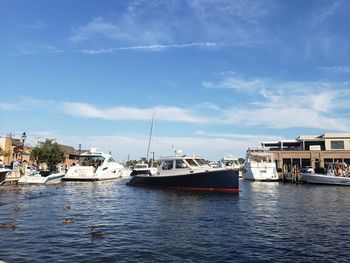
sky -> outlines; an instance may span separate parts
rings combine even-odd
[[[26,143],[32,146],[47,138],[77,148],[80,143],[85,150],[92,146],[104,151],[111,151],[116,160],[138,159],[146,155],[153,113],[155,119],[150,151],[158,158],[179,149],[188,154],[197,154],[216,161],[226,155],[244,157],[247,147],[259,147],[261,142],[296,138],[300,135],[318,135],[331,132],[350,132],[350,5],[348,0],[296,0],[292,1],[266,0],[147,0],[125,1],[105,0],[101,1],[83,0],[0,0],[0,137],[11,133],[17,139],[24,131],[28,135]]]

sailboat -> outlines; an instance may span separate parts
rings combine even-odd
[[[141,175],[139,174],[147,175],[151,176],[155,174],[157,170],[157,168],[153,167],[149,167],[147,163],[141,162],[143,163],[137,163],[134,167],[130,175],[130,176]],[[149,138],[147,150],[146,161],[150,160],[149,159],[150,148],[153,131],[155,114],[153,113],[151,125]],[[154,160],[152,158],[152,165]]]

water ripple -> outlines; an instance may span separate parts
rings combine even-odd
[[[343,187],[301,185],[254,183],[241,181],[241,191],[239,195],[218,194],[146,189],[125,186],[125,179],[117,181],[90,183],[66,183],[59,186],[39,187],[14,186],[0,188],[0,223],[8,223],[17,220],[17,226],[14,230],[8,229],[0,229],[0,259],[9,262],[140,262],[168,261],[173,262],[247,262],[255,261],[264,262],[278,261],[289,262],[299,261],[306,262],[346,262],[350,256],[350,251],[346,249],[350,244],[349,238],[350,230],[349,220],[350,212],[348,202],[350,195],[349,188]],[[100,238],[93,237],[90,232],[92,225],[106,234]],[[73,218],[74,222],[67,224],[62,223],[65,218]],[[20,205],[20,211],[15,211],[15,205]],[[71,209],[64,209],[68,204]]]

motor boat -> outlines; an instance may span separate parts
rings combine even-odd
[[[153,175],[157,172],[157,168],[155,167],[148,167],[148,165],[144,163],[137,163],[134,167],[130,175],[131,176],[137,175],[140,174],[144,174]]]
[[[314,184],[318,184],[337,185],[350,186],[350,170],[349,166],[345,163],[329,163],[325,174],[317,173],[302,173],[301,176],[301,180],[305,182]]]
[[[246,158],[244,163],[243,178],[247,180],[258,181],[275,181],[279,180],[279,179],[276,167],[276,163],[274,162],[273,153],[269,153],[262,149],[248,149],[246,154]]]
[[[205,159],[195,156],[180,155],[177,151],[174,156],[164,157],[160,159],[160,164],[155,175],[143,174],[134,175],[127,184],[133,186],[137,186],[161,188],[187,190],[221,191],[228,192],[239,192],[239,187],[238,172],[231,169],[219,168],[212,168]]]
[[[237,157],[234,157],[230,155],[229,156],[225,156],[225,157],[221,159],[220,164],[221,162],[221,167],[223,167],[231,169],[238,170],[239,176],[241,179],[243,175],[243,165],[241,164],[240,163]]]
[[[81,154],[80,159],[78,164],[69,168],[66,174],[63,178],[63,181],[91,181],[108,180],[120,178],[125,178],[129,176],[131,171],[119,163],[115,161],[111,155],[96,150],[96,148],[91,148],[90,151]]]
[[[18,184],[55,184],[60,183],[66,172],[64,171],[57,171],[53,172],[49,171],[38,171],[36,170],[26,175],[21,176],[18,181]]]
[[[5,181],[7,174],[11,172],[12,170],[8,168],[4,167],[1,164],[0,171],[0,185]]]

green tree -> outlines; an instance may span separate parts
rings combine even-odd
[[[37,163],[45,163],[49,166],[50,170],[53,170],[55,166],[59,163],[60,163],[64,162],[65,158],[64,156],[64,152],[60,146],[55,142],[51,142],[53,141],[48,139],[45,142],[36,147],[32,149],[31,155],[31,159],[37,161]]]
[[[0,146],[0,156],[4,156],[5,157],[9,156],[10,152],[8,151],[3,150]]]
[[[245,159],[243,158],[238,158],[239,163],[242,164],[244,163]]]

